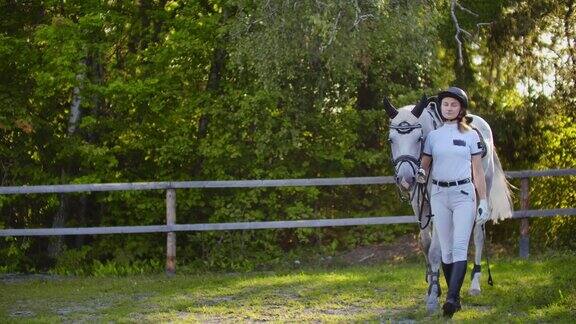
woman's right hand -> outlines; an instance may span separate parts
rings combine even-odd
[[[423,168],[419,168],[419,169],[416,176],[416,182],[421,184],[425,184],[426,182],[426,172]]]

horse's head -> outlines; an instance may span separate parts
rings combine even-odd
[[[395,171],[395,181],[397,185],[403,193],[407,193],[414,187],[416,174],[420,165],[420,158],[424,143],[424,135],[422,126],[419,121],[421,114],[428,104],[428,101],[425,95],[420,102],[415,106],[407,106],[397,109],[389,102],[387,98],[384,99],[384,107],[390,119],[389,136],[389,140],[391,147],[391,153],[392,161]]]

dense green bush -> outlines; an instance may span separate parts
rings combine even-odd
[[[476,17],[458,11],[461,26],[472,31],[478,22],[493,21],[491,27],[479,29],[475,40],[464,39],[464,64],[459,66],[448,2],[348,1],[282,1],[262,2],[247,0],[186,1],[87,1],[3,3],[0,12],[0,179],[2,186],[73,183],[346,177],[392,175],[387,140],[387,118],[379,103],[386,94],[398,106],[414,103],[424,93],[431,94],[453,83],[469,90],[472,110],[490,121],[505,169],[574,167],[574,151],[574,54],[561,44],[564,21],[572,22],[575,17],[563,15],[563,1],[537,1],[529,8],[521,1],[459,2],[480,14]],[[178,190],[177,223],[260,221],[330,218],[409,214],[411,208],[399,202],[393,186],[352,186],[348,187]],[[262,264],[279,264],[288,257],[311,251],[328,254],[366,244],[391,240],[400,234],[416,230],[416,226],[378,226],[366,227],[248,231],[178,234],[179,262],[209,269],[251,270]],[[166,239],[160,234],[43,238],[0,238],[0,271],[55,271],[59,273],[130,273],[156,268],[164,253]],[[47,195],[0,196],[0,228],[83,227],[163,224],[165,211],[164,191],[129,191]],[[574,193],[569,179],[534,180],[533,201],[534,208],[574,207]],[[536,220],[534,241],[543,246],[574,248],[572,218]],[[493,229],[495,241],[517,237],[517,224],[511,221]],[[550,48],[573,59],[560,64],[541,53]],[[551,92],[534,87],[549,81],[542,76],[556,76]],[[541,38],[548,33],[553,36],[549,41]]]

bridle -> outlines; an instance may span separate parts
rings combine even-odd
[[[391,160],[395,170],[395,175],[397,175],[401,166],[406,163],[411,167],[415,177],[421,164],[421,156],[424,146],[424,138],[422,126],[421,124],[411,124],[405,121],[403,121],[398,124],[390,124],[389,128],[395,130],[400,134],[407,134],[415,130],[420,130],[420,136],[419,140],[420,144],[420,149],[418,153],[418,158],[405,154],[394,159],[392,155],[392,149],[391,152]],[[419,208],[418,222],[421,229],[425,229],[431,221],[432,215],[427,215],[427,221],[423,226],[422,221],[423,216],[422,211],[425,204],[429,202],[427,191],[428,181],[424,184],[418,183],[414,186],[411,192],[401,190],[399,186],[396,186],[399,196],[402,201],[408,201],[417,193],[422,197]]]
[[[420,130],[420,136],[419,140],[420,144],[420,150],[418,153],[418,158],[411,155],[401,155],[394,159],[392,155],[392,151],[390,152],[391,156],[391,161],[395,171],[397,175],[402,165],[406,163],[410,166],[412,170],[414,175],[416,175],[421,163],[420,157],[422,153],[424,145],[424,138],[423,134],[422,125],[418,123],[413,125],[403,120],[400,124],[390,124],[389,128],[396,130],[400,134],[406,134],[410,133],[414,130]],[[403,201],[407,201],[409,199],[409,195],[407,198],[405,191],[403,191],[399,189],[400,196]]]

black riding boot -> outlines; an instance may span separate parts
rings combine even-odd
[[[444,316],[452,318],[453,314],[461,309],[460,300],[460,290],[463,283],[467,268],[467,261],[459,261],[452,264],[452,269],[448,291],[446,301],[443,306]]]
[[[450,284],[450,280],[452,269],[452,267],[453,263],[446,263],[442,262],[442,269],[447,286],[448,288]]]

